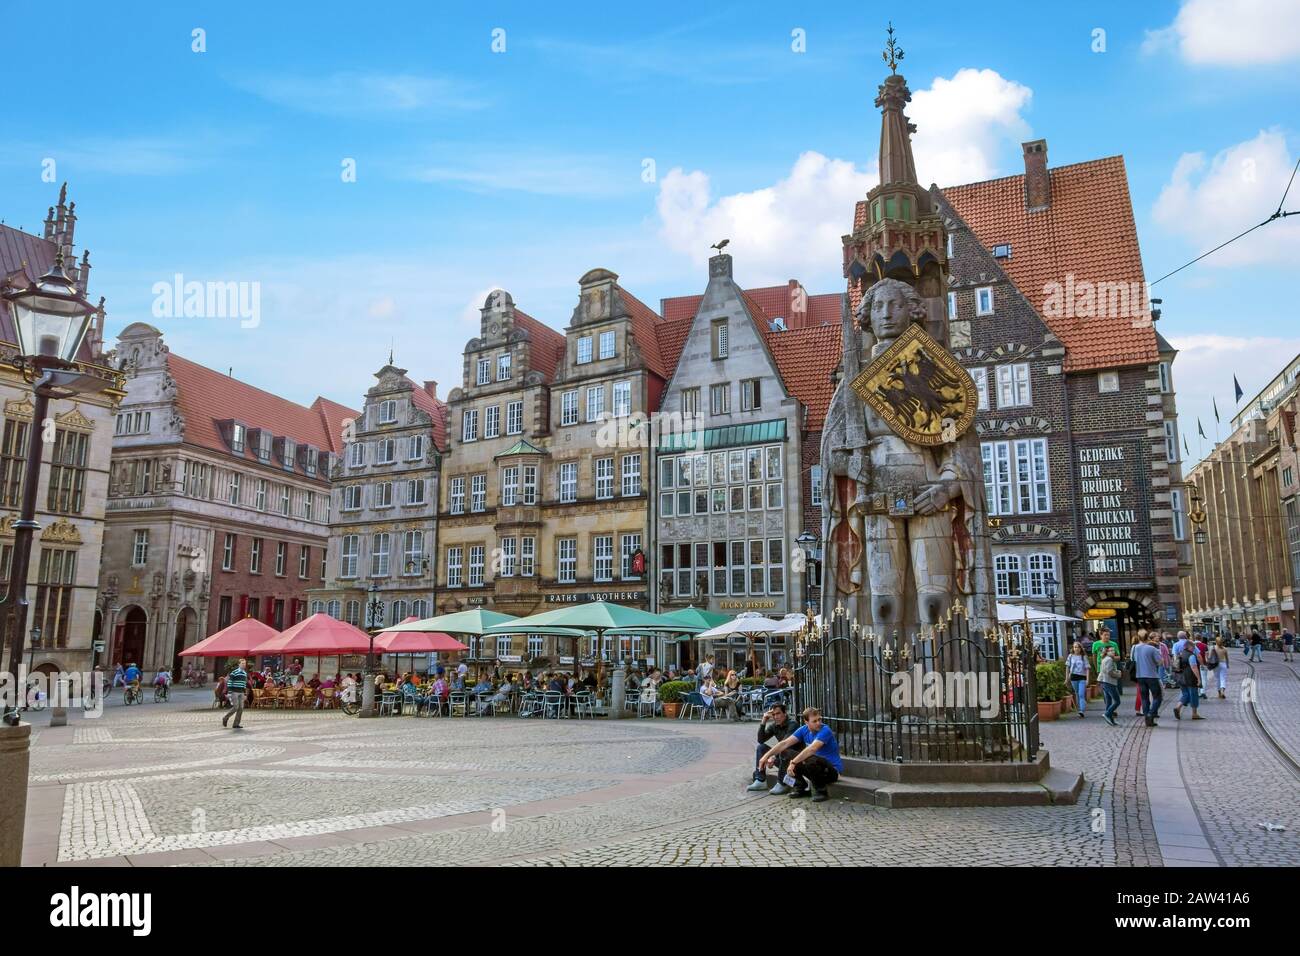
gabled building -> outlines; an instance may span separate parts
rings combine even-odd
[[[53,444],[45,447],[36,499],[36,520],[40,526],[32,546],[28,591],[29,613],[23,665],[43,672],[89,670],[93,658],[92,641],[99,632],[99,612],[96,599],[115,409],[125,393],[123,378],[102,354],[104,319],[103,298],[78,355],[79,369],[97,386],[70,399],[51,400],[49,416],[54,424]],[[28,444],[34,408],[31,388],[18,364],[15,327],[6,302],[0,298],[0,401],[4,401],[0,446],[0,593],[7,593],[14,548],[14,523],[20,514]],[[50,270],[58,260],[83,294],[87,294],[90,270],[89,252],[83,251],[79,262],[75,250],[76,209],[64,185],[38,236],[0,223],[0,279],[10,278],[21,287]]]
[[[1025,174],[932,191],[947,235],[950,275],[947,297],[952,349],[977,382],[981,409],[975,426],[982,439],[998,598],[1113,623],[1124,648],[1138,628],[1174,626],[1183,619],[1179,577],[1191,568],[1172,365],[1176,353],[1155,329],[1159,315],[1148,299],[1123,158],[1110,157],[1049,169],[1045,140],[1024,143]],[[1037,625],[1047,653],[1056,654],[1064,635],[1049,625]]]
[[[307,408],[170,352],[159,329],[136,322],[121,332],[113,361],[125,377],[126,394],[114,422],[112,470],[107,489],[107,516],[99,583],[107,646],[103,664],[137,662],[146,672],[179,665],[180,650],[246,616],[282,630],[306,616],[308,590],[322,585],[331,514],[329,474],[343,448],[343,430],[358,412],[320,397]]]
[[[791,582],[791,555],[804,521],[802,490],[805,408],[788,388],[769,339],[799,333],[783,330],[732,278],[732,256],[722,253],[710,258],[708,285],[688,322],[677,319],[660,336],[676,362],[659,406],[661,417],[673,416],[690,426],[659,435],[655,449],[656,496],[653,514],[657,540],[653,567],[658,589],[657,609],[662,612],[691,605],[729,614],[751,609],[778,616],[803,608],[802,582]],[[749,645],[742,640],[716,643],[711,650],[725,666],[746,667]],[[782,666],[790,657],[789,648],[779,639],[757,650],[762,666]]]
[[[389,626],[412,616],[423,618],[433,616],[440,462],[447,443],[447,406],[437,398],[437,382],[418,384],[407,376],[407,370],[396,367],[391,362],[375,374],[376,384],[366,393],[361,414],[344,425],[344,451],[331,470],[332,519],[323,586],[310,592],[310,613],[324,612],[362,628]]]

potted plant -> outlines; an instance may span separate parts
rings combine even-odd
[[[680,698],[693,689],[693,685],[684,681],[669,681],[661,684],[657,689],[658,698],[662,705],[663,715],[669,718],[677,718],[680,707]]]
[[[1067,694],[1067,687],[1064,663],[1059,661],[1036,664],[1037,709],[1040,721],[1058,720]]]

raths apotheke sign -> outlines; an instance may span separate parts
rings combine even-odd
[[[1102,444],[1076,448],[1075,473],[1082,525],[1080,531],[1087,558],[1087,575],[1094,583],[1101,580],[1151,579],[1153,573],[1150,540],[1150,518],[1146,495],[1145,465],[1140,457],[1142,442],[1117,440]]]

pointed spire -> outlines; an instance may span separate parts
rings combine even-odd
[[[904,77],[896,72],[896,66],[904,57],[902,49],[897,47],[891,22],[887,31],[888,39],[883,58],[892,71],[880,88],[874,105],[882,109],[882,124],[879,159],[881,184],[918,183],[910,140],[911,133],[915,132],[915,126],[909,122],[903,110],[912,97]]]

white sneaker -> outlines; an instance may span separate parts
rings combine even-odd
[[[768,789],[766,782],[755,780],[746,789],[748,792],[760,792],[767,791]]]
[[[790,789],[781,782],[778,781],[771,789],[769,792],[770,795],[783,795],[789,792]]]

